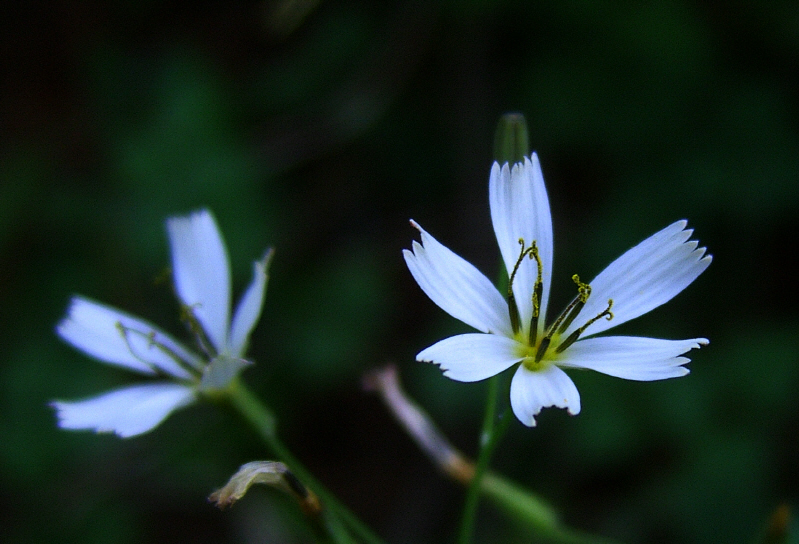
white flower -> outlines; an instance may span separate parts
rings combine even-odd
[[[561,368],[590,369],[625,379],[647,381],[683,376],[689,372],[683,365],[690,361],[682,354],[709,342],[705,339],[669,340],[640,337],[609,336],[596,338],[592,336],[643,314],[670,300],[702,273],[712,261],[696,241],[688,241],[693,230],[686,230],[687,221],[678,221],[651,236],[616,259],[588,285],[575,276],[579,296],[549,325],[545,324],[552,274],[553,252],[552,219],[539,161],[535,153],[511,168],[494,163],[490,174],[489,195],[493,226],[509,277],[510,289],[504,297],[480,271],[444,246],[411,220],[411,224],[421,232],[421,244],[413,242],[413,251],[403,250],[405,260],[418,285],[441,309],[482,333],[461,334],[442,340],[419,353],[416,360],[437,363],[449,378],[465,382],[479,381],[495,375],[520,362],[510,385],[511,406],[517,418],[528,427],[536,425],[535,417],[544,406],[566,408],[573,416],[580,412],[580,397],[574,383]]]
[[[163,377],[167,380],[121,388],[86,400],[71,402],[56,401],[51,404],[56,408],[60,428],[68,429],[90,429],[99,432],[113,432],[124,438],[148,432],[158,425],[172,412],[195,401],[199,392],[225,388],[248,362],[243,359],[250,334],[260,315],[264,298],[271,250],[255,263],[253,280],[241,298],[231,322],[231,278],[226,248],[213,216],[205,209],[184,217],[173,217],[166,222],[172,253],[172,268],[175,287],[188,323],[199,344],[201,355],[185,347],[152,324],[111,307],[77,296],[72,299],[68,314],[57,326],[57,332],[64,340],[101,362],[122,367],[144,375]]]

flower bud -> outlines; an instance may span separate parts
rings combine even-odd
[[[208,499],[220,508],[225,508],[243,497],[252,484],[263,484],[278,488],[290,494],[299,502],[302,509],[307,515],[316,516],[321,512],[321,505],[317,496],[304,485],[300,481],[288,468],[284,463],[273,461],[255,461],[242,465],[225,486],[212,493]]]
[[[506,163],[514,164],[523,161],[525,157],[529,156],[529,139],[527,125],[523,114],[514,112],[504,114],[499,120],[495,134],[494,143],[494,159],[501,164]]]

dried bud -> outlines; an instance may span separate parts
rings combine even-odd
[[[221,509],[225,508],[244,496],[251,485],[256,484],[263,484],[272,486],[282,490],[295,497],[306,514],[312,516],[318,515],[322,508],[317,496],[300,482],[284,463],[273,461],[255,461],[242,465],[239,469],[230,479],[226,485],[212,493],[209,497],[209,501],[214,502]]]

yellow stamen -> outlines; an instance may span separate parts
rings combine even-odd
[[[604,317],[609,321],[613,319],[613,314],[611,310],[613,303],[613,299],[608,299],[608,307],[602,312],[588,321],[588,322],[581,327],[570,334],[568,338],[557,347],[556,353],[561,353],[577,340],[582,333],[593,323]]]
[[[531,258],[535,258],[537,265],[537,278],[533,288],[532,301],[533,309],[529,331],[529,345],[535,345],[537,340],[538,326],[538,322],[540,315],[540,308],[543,291],[543,267],[539,252],[535,241],[534,240],[529,250]]]
[[[557,333],[562,334],[574,320],[580,312],[591,293],[591,285],[581,282],[578,275],[574,274],[571,279],[578,285],[578,295],[562,314],[564,317],[558,328]]]

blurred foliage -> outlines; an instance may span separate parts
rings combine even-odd
[[[411,217],[492,277],[498,261],[486,203],[494,124],[505,111],[523,111],[549,187],[556,231],[555,306],[571,297],[570,274],[590,277],[631,245],[676,219],[686,217],[716,258],[709,270],[673,302],[619,329],[623,333],[678,338],[707,336],[712,344],[692,355],[691,376],[643,385],[591,373],[573,374],[584,400],[580,416],[545,410],[535,430],[512,424],[493,467],[552,500],[573,526],[633,543],[755,542],[762,537],[797,542],[789,516],[777,519],[788,532],[773,532],[775,510],[799,499],[799,340],[797,306],[784,298],[796,246],[799,179],[799,9],[795,2],[592,2],[576,1],[324,2],[309,0],[179,3],[64,1],[10,2],[0,23],[0,339],[6,350],[0,364],[0,539],[4,542],[307,542],[309,535],[293,505],[275,492],[256,490],[229,512],[217,512],[204,498],[245,461],[265,458],[261,446],[229,411],[206,405],[183,410],[149,435],[132,440],[57,431],[48,401],[90,395],[127,380],[127,374],[92,361],[59,342],[53,330],[73,292],[100,299],[181,333],[172,290],[154,282],[169,261],[163,219],[203,206],[213,208],[229,246],[237,287],[247,284],[251,264],[269,244],[277,247],[263,320],[254,334],[246,379],[280,415],[281,434],[324,482],[390,542],[445,542],[453,537],[464,493],[435,472],[379,404],[359,390],[360,374],[389,360],[398,363],[410,393],[427,408],[456,445],[474,454],[485,386],[447,381],[435,367],[413,362],[414,353],[446,335],[466,329],[434,306],[411,280],[399,253],[416,235],[406,222]],[[484,507],[476,535],[483,542],[530,542],[532,537]]]

